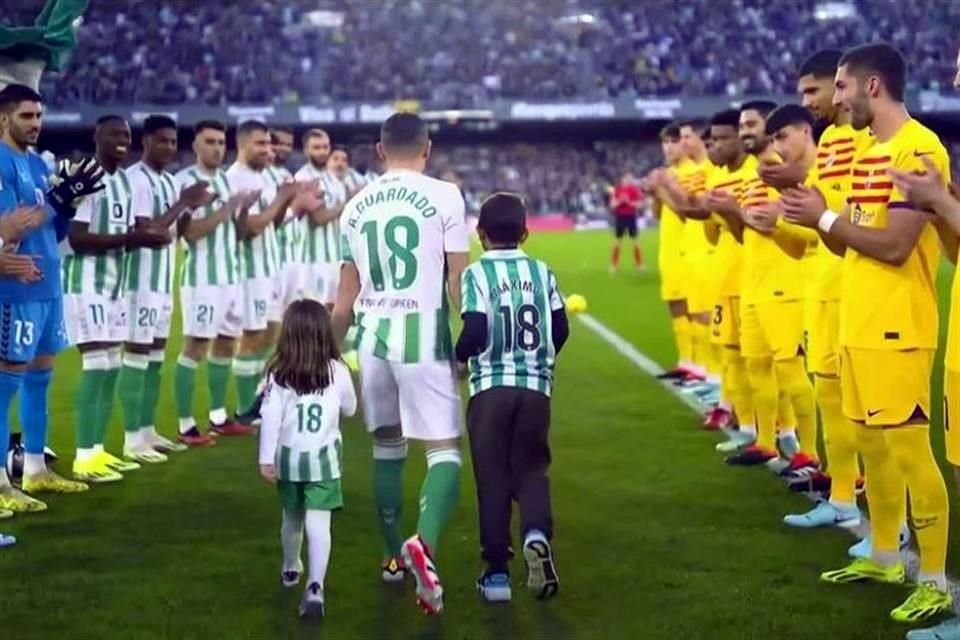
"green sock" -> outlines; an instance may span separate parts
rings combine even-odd
[[[403,500],[403,472],[405,457],[395,459],[374,459],[374,498],[381,530],[385,546],[384,550],[387,558],[399,557],[402,540],[400,530]],[[404,446],[403,455],[407,453]],[[377,449],[375,445],[375,456]]]
[[[100,408],[97,425],[96,444],[105,444],[106,436],[111,421],[116,394],[117,385],[121,370],[119,366],[112,366],[105,373],[105,377],[101,392]]]
[[[246,355],[235,358],[233,369],[237,392],[237,414],[248,412],[254,402],[262,368],[262,364],[257,355]]]
[[[174,380],[175,398],[178,418],[184,419],[193,417],[194,388],[198,363],[185,354],[181,354],[178,358],[175,369]]]
[[[151,355],[146,375],[143,399],[143,411],[141,414],[141,427],[155,426],[155,415],[160,396],[161,376],[163,361],[163,351],[151,353]]]
[[[141,419],[144,402],[144,395],[147,376],[148,363],[147,356],[140,354],[126,354],[118,382],[118,391],[124,411],[124,430],[129,433],[139,431],[141,424]]]
[[[100,409],[99,401],[106,375],[103,369],[107,363],[105,354],[96,354],[88,353],[82,355],[84,367],[78,387],[75,402],[76,449],[92,449],[96,442]],[[102,355],[102,362],[92,363],[96,359]],[[95,366],[99,368],[87,368]]]
[[[461,456],[457,449],[441,449],[427,452],[428,468],[420,493],[420,513],[417,528],[418,533],[435,554],[441,531],[455,510],[458,498],[461,467]]]
[[[226,402],[227,389],[230,372],[231,363],[230,359],[223,359],[211,356],[207,362],[207,373],[210,398],[210,409],[226,409]]]

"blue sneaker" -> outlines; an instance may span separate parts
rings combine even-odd
[[[806,513],[786,515],[783,519],[785,525],[800,528],[810,528],[828,526],[833,526],[843,528],[854,528],[860,525],[861,517],[859,509],[855,506],[851,508],[839,508],[827,501],[819,501],[815,507]]]
[[[476,583],[477,590],[485,601],[491,603],[511,601],[511,590],[509,574],[501,572],[491,573],[485,571],[478,579]]]
[[[848,549],[848,555],[853,558],[870,558],[872,551],[872,540],[870,535],[869,535]],[[910,528],[905,524],[901,528],[899,538],[899,549],[902,551],[907,548],[911,538]]]
[[[906,640],[960,640],[960,617],[953,617],[933,627],[921,629],[916,629],[909,631],[906,635]]]
[[[17,542],[16,538],[13,536],[0,533],[0,548],[4,548],[14,546]]]

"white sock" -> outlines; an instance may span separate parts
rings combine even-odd
[[[782,439],[791,438],[796,438],[796,427],[781,427],[779,430],[778,438]]]
[[[144,443],[142,439],[139,430],[135,432],[125,432],[124,437],[124,450],[137,450],[143,447]]]
[[[282,512],[281,537],[281,543],[283,554],[283,571],[300,571],[302,567],[301,560],[301,553],[304,525],[304,513],[290,513],[285,508]]]
[[[936,573],[919,572],[917,578],[917,584],[931,583],[935,583],[938,589],[944,592],[948,591],[948,586],[946,576],[944,572]]]
[[[93,448],[94,453],[97,454],[106,452],[105,451],[104,446],[101,442],[101,444],[95,444]]]
[[[139,432],[142,442],[149,443],[157,440],[159,436],[156,431],[155,426],[151,425],[140,428]]]
[[[228,417],[227,412],[225,408],[221,407],[222,408],[211,409],[209,412],[209,419],[212,424],[216,426],[220,426],[226,423]]]
[[[94,457],[97,453],[95,448],[79,449],[79,447],[76,451],[76,460],[80,462],[86,461]]]
[[[0,464],[0,488],[6,487],[10,487],[11,485],[6,469],[6,462],[4,459],[3,464]]]
[[[24,453],[23,471],[24,475],[31,476],[43,473],[47,470],[45,459],[43,454],[34,454]]]
[[[323,588],[331,550],[331,512],[322,510],[306,510],[305,523],[308,548],[308,584],[315,582]]]
[[[706,379],[708,383],[718,386],[721,384],[721,379],[719,375],[709,374]]]
[[[195,418],[191,417],[186,418],[178,418],[178,428],[180,434],[184,434],[188,432],[196,426]]]
[[[890,568],[902,560],[898,551],[881,551],[873,548],[872,555],[872,560],[881,567]]]
[[[740,425],[739,431],[745,436],[749,436],[755,438],[757,434],[755,425],[749,424],[751,425]]]

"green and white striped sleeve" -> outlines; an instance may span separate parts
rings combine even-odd
[[[486,313],[485,299],[483,292],[475,275],[473,265],[464,271],[461,282],[461,294],[462,304],[461,315],[473,312],[482,313]]]

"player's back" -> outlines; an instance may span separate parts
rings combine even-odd
[[[468,252],[464,218],[464,201],[458,188],[453,184],[407,170],[391,170],[359,192],[347,205],[341,218],[343,259],[356,265],[360,278],[361,289],[354,308],[357,318],[357,340],[359,348],[372,350],[374,355],[391,361],[410,362],[447,359],[452,349],[446,288],[446,252]]]
[[[463,275],[464,313],[485,313],[488,335],[485,349],[470,360],[470,384],[471,396],[495,387],[519,387],[550,395],[556,354],[553,338],[552,312],[564,308],[554,273],[544,262],[529,257],[520,249],[488,250],[480,259],[469,266]]]
[[[868,349],[936,349],[938,338],[938,317],[936,279],[940,249],[935,229],[928,222],[923,227],[917,243],[904,263],[898,266],[876,260],[849,248],[844,256],[841,304],[841,342],[844,346]],[[905,171],[925,171],[922,157],[929,157],[940,172],[946,185],[950,181],[949,156],[936,134],[912,118],[906,122],[892,138],[884,142],[875,141],[855,159],[849,202],[851,222],[859,226],[882,229],[888,226],[890,216],[898,209],[913,209],[908,200],[890,181],[887,171],[890,167]]]
[[[61,296],[60,262],[52,211],[46,206],[46,220],[44,224],[24,235],[18,244],[17,253],[34,256],[38,266],[44,275],[40,281],[26,284],[12,278],[0,278],[0,301],[15,301],[19,302],[49,300]],[[22,153],[0,142],[0,215],[8,214],[19,206],[45,206],[45,195],[49,170],[41,157],[31,151]]]

